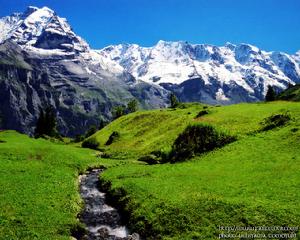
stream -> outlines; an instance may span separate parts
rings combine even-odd
[[[106,200],[105,193],[99,190],[99,175],[102,171],[102,169],[94,169],[89,171],[84,174],[79,176],[80,189],[80,193],[82,198],[84,202],[84,208],[82,212],[80,217],[80,221],[85,224],[87,232],[85,236],[80,239],[89,240],[140,240],[139,235],[135,233],[130,235],[127,227],[121,224],[121,218],[117,210],[111,206],[106,204]]]

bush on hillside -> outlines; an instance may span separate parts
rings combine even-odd
[[[129,101],[127,105],[127,109],[126,109],[128,113],[132,113],[137,111],[138,109],[138,101],[135,99],[133,99]]]
[[[82,141],[86,138],[82,135],[80,134],[77,134],[73,140],[73,142],[77,143]]]
[[[236,140],[236,137],[228,135],[224,133],[219,132],[213,127],[208,125],[198,124],[196,125],[191,125],[186,128],[177,138],[174,143],[169,157],[169,161],[172,162],[182,161],[191,158],[196,155],[213,150],[213,149],[221,147]]]
[[[142,161],[148,163],[150,165],[156,164],[169,162],[169,153],[164,151],[158,150],[156,151],[152,151],[150,154],[143,156],[138,159],[138,161]]]
[[[120,136],[119,132],[115,131],[110,135],[110,136],[105,145],[110,145],[117,140]]]
[[[201,110],[196,116],[195,118],[198,118],[208,114],[210,113],[206,110]]]
[[[125,115],[126,108],[123,106],[117,106],[113,108],[112,112],[113,118],[114,120],[124,115]]]
[[[150,155],[143,156],[138,159],[138,161],[142,161],[145,162],[150,165],[157,164],[161,163],[160,162],[160,159],[156,156],[153,154],[148,154]]]
[[[81,146],[84,148],[98,149],[96,148],[98,148],[100,144],[99,143],[96,139],[97,138],[91,137],[93,138],[89,138],[83,141]]]
[[[286,113],[282,114],[275,114],[269,117],[265,118],[263,122],[261,123],[263,126],[262,131],[265,131],[270,130],[274,128],[286,125],[291,119],[291,115],[290,117],[289,113]]]

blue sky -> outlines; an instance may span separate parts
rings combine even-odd
[[[101,48],[111,44],[126,43],[136,43],[143,46],[152,46],[159,40],[175,41],[180,40],[196,43],[207,43],[217,45],[222,45],[227,42],[238,43],[249,43],[269,51],[281,51],[292,53],[300,50],[300,0],[72,0],[0,0],[0,15],[4,16],[14,12],[22,12],[29,5],[41,7],[48,6],[54,10],[62,17],[66,17],[77,34],[83,37],[94,48]]]

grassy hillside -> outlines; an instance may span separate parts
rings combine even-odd
[[[182,109],[170,109],[147,111],[142,111],[124,116],[114,121],[106,127],[92,136],[98,141],[100,148],[104,149],[109,152],[134,153],[134,156],[150,152],[154,150],[168,149],[179,134],[183,131],[185,127],[196,122],[201,122],[211,124],[219,129],[242,138],[261,129],[261,123],[265,118],[274,114],[290,112],[294,118],[294,122],[298,124],[300,117],[299,103],[287,102],[279,102],[263,103],[241,104],[219,107],[221,106],[209,106],[198,104],[186,104],[187,107]],[[108,146],[104,146],[113,131],[118,131],[120,134],[119,140]],[[209,113],[201,117],[196,118],[197,114],[204,109]]]
[[[103,175],[105,183],[112,182],[111,194],[120,198],[120,203],[126,207],[131,217],[131,223],[136,231],[152,234],[154,238],[173,239],[215,239],[218,234],[218,226],[237,226],[284,225],[294,226],[300,224],[300,188],[300,151],[299,147],[300,137],[300,104],[289,102],[274,102],[270,103],[246,104],[233,105],[224,107],[209,107],[207,115],[194,119],[203,106],[194,104],[185,109],[140,112],[125,116],[117,120],[93,136],[100,142],[100,148],[110,152],[117,153],[120,157],[122,152],[129,158],[135,159],[153,150],[169,149],[176,136],[189,124],[196,122],[203,122],[211,124],[231,134],[238,136],[238,141],[208,154],[204,154],[184,163],[157,165],[151,166],[140,163],[131,163],[106,170]],[[275,114],[288,113],[293,119],[285,126],[266,131],[261,131],[263,119]],[[118,131],[121,135],[116,142],[107,147],[103,145],[113,131]]]
[[[70,239],[71,231],[78,223],[76,217],[81,208],[81,202],[78,191],[77,184],[78,173],[85,170],[89,166],[93,166],[102,164],[94,157],[94,151],[87,150],[50,142],[42,139],[38,140],[32,139],[24,135],[11,131],[0,132],[0,239],[26,239],[30,240],[35,239]]]
[[[300,101],[300,85],[298,84],[296,85],[291,87],[287,89],[279,94],[278,99],[284,100],[295,101]]]
[[[129,224],[133,230],[157,239],[217,239],[219,232],[218,226],[267,226],[280,225],[297,226],[300,222],[300,147],[300,103],[292,102],[270,102],[272,103],[241,104],[221,107],[187,103],[186,108],[136,112],[119,118],[91,137],[98,141],[101,149],[116,159],[95,158],[95,151],[56,143],[40,139],[36,140],[12,131],[0,132],[0,239],[69,239],[72,229],[79,224],[75,218],[81,206],[77,185],[78,174],[89,167],[103,165],[109,168],[102,175],[103,186],[108,187],[109,193],[131,218]],[[183,163],[150,165],[137,161],[138,158],[154,150],[169,150],[176,137],[190,124],[199,122],[211,124],[217,129],[236,136],[238,140],[220,149],[201,155]],[[275,114],[287,114],[292,118],[286,125],[262,132],[264,119]],[[108,146],[104,145],[114,131],[120,132],[119,138]],[[206,115],[196,117],[200,111],[208,111]]]

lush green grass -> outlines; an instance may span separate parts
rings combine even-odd
[[[270,103],[266,103],[240,104],[221,107],[216,107],[212,106],[208,107],[209,114],[196,119],[198,112],[202,110],[204,105],[198,104],[187,104],[188,107],[184,109],[170,109],[138,112],[124,116],[116,120],[103,129],[91,137],[96,138],[99,143],[101,148],[111,152],[122,152],[123,157],[125,153],[134,153],[135,156],[153,151],[154,150],[169,149],[179,133],[183,131],[186,126],[195,122],[201,122],[208,123],[224,131],[242,138],[258,131],[262,128],[261,123],[265,118],[277,113],[291,112],[295,122],[300,122],[300,107],[299,103],[287,102],[274,102]],[[108,147],[104,145],[113,131],[117,131],[121,134],[119,140]]]
[[[100,144],[100,148],[104,147],[111,152],[121,152],[123,157],[124,155],[138,155],[158,149],[168,148],[175,139],[178,134],[182,132],[185,127],[192,121],[195,116],[195,114],[200,105],[197,104],[186,109],[180,109],[176,110],[169,109],[165,110],[143,111],[127,115],[120,118],[110,124],[102,130],[91,137],[91,138],[95,137]],[[104,146],[109,137],[114,131],[120,132],[120,139],[107,147]]]
[[[300,221],[300,147],[300,103],[286,102],[274,102],[270,103],[243,104],[221,107],[207,107],[208,114],[196,119],[198,112],[203,110],[203,104],[188,104],[186,109],[145,111],[131,114],[118,119],[91,137],[100,142],[100,148],[118,158],[126,161],[95,158],[95,151],[56,143],[40,139],[36,140],[11,131],[0,132],[0,140],[7,141],[0,144],[0,239],[68,239],[72,228],[78,224],[76,216],[81,206],[77,183],[78,173],[89,167],[103,165],[110,167],[103,173],[103,182],[112,184],[110,190],[111,195],[118,196],[118,201],[131,216],[129,225],[139,232],[153,235],[155,239],[216,239],[219,226],[238,225],[299,225]],[[196,122],[208,123],[223,131],[238,137],[237,141],[224,147],[182,163],[149,166],[141,162],[136,162],[137,158],[154,150],[169,150],[176,137],[190,124]],[[292,119],[287,125],[267,131],[261,131],[263,118],[288,111]],[[119,139],[108,146],[104,145],[113,131],[121,133]]]
[[[78,224],[76,217],[80,210],[82,205],[78,191],[77,180],[79,172],[83,171],[89,166],[105,165],[117,163],[96,159],[94,151],[63,145],[40,139],[36,140],[12,131],[0,132],[0,140],[5,141],[4,143],[0,143],[0,239],[31,239],[69,239],[71,229]]]
[[[190,161],[182,163],[148,166],[141,163],[131,163],[106,170],[103,176],[105,182],[112,182],[111,195],[121,196],[120,203],[124,204],[131,215],[131,224],[136,231],[149,233],[168,239],[213,239],[217,237],[218,225],[224,226],[236,225],[241,226],[258,225],[299,225],[300,221],[300,173],[300,103],[274,102],[273,103],[243,104],[221,107],[209,107],[210,114],[195,120],[192,119],[203,107],[194,105],[187,109],[144,112],[137,113],[126,116],[116,121],[95,135],[100,143],[105,142],[112,131],[117,129],[121,135],[120,140],[109,147],[107,151],[132,151],[139,155],[155,149],[168,148],[177,135],[187,125],[194,121],[206,122],[238,136],[239,140],[223,148],[197,157]],[[263,119],[271,115],[286,112],[287,110],[293,119],[285,126],[268,131],[261,132]],[[121,194],[124,190],[128,195]]]

